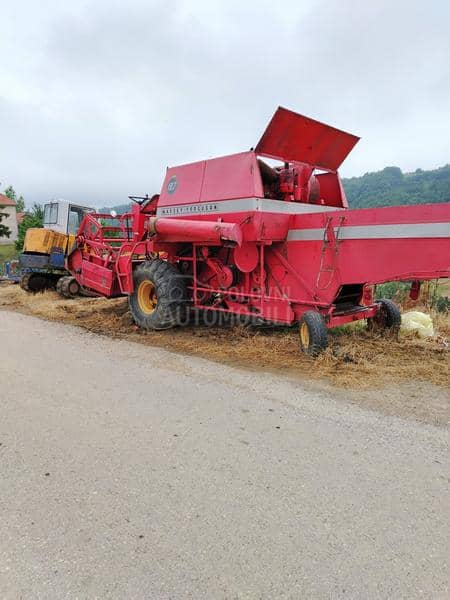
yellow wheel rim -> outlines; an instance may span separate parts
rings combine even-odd
[[[303,347],[308,348],[310,343],[310,338],[309,329],[306,323],[302,323],[300,327],[300,336],[301,342]]]
[[[157,298],[156,288],[154,284],[149,280],[145,280],[139,284],[137,291],[137,298],[139,306],[142,311],[147,314],[151,314],[156,308],[158,299]]]

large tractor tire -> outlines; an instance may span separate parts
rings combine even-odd
[[[384,330],[388,333],[395,335],[399,332],[401,324],[401,313],[399,308],[392,300],[386,299],[382,299],[379,301],[380,307],[376,315],[376,316],[367,320],[367,324],[370,331],[380,331]]]
[[[318,312],[312,311],[306,311],[301,318],[299,327],[300,345],[303,352],[311,356],[316,356],[328,346],[328,331],[324,319]]]
[[[138,326],[150,330],[163,330],[181,324],[186,309],[186,294],[185,279],[172,264],[160,259],[141,263],[133,272],[134,292],[129,297],[129,306],[134,320]]]

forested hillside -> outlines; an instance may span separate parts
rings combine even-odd
[[[450,165],[448,164],[438,169],[426,171],[419,169],[412,173],[404,173],[397,167],[387,167],[381,171],[363,174],[363,176],[343,179],[343,183],[350,207],[358,207],[365,208],[370,207],[430,203],[450,202]]]
[[[444,202],[450,202],[450,163],[437,169],[426,171],[419,169],[412,173],[403,173],[399,167],[386,167],[382,171],[367,173],[362,176],[343,179],[343,183],[350,207],[357,208],[365,208],[370,207]],[[123,204],[118,206],[100,209],[108,213],[113,207],[119,214],[128,210],[129,204]]]

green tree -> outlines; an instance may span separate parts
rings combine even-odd
[[[450,165],[446,165],[437,169],[426,171],[419,169],[412,173],[404,173],[397,167],[386,167],[382,171],[367,173],[360,177],[354,177],[347,179],[343,179],[344,188],[351,208],[365,208],[383,206],[410,205],[417,204],[446,202],[450,201]]]
[[[20,251],[23,249],[24,240],[26,232],[29,228],[39,228],[43,227],[43,207],[40,205],[35,203],[32,208],[31,211],[26,213],[22,221],[18,227],[18,238],[15,243],[16,249]]]
[[[14,188],[10,185],[3,191],[4,195],[8,197],[10,199],[16,202],[16,211],[17,213],[21,213],[25,211],[25,202],[23,197],[21,194],[18,198],[16,192]]]
[[[16,211],[17,213],[21,213],[25,211],[25,202],[23,197],[21,194],[18,198],[16,192],[14,188],[10,185],[3,191],[4,195],[8,197],[10,199],[16,202]]]
[[[17,199],[17,196],[13,186],[9,185],[4,191],[3,194],[10,199],[14,201],[18,200]]]
[[[21,195],[17,198],[16,203],[16,211],[17,213],[21,213],[25,212],[25,201],[22,195]]]
[[[10,236],[11,231],[10,230],[6,225],[2,224],[2,219],[8,216],[9,215],[1,210],[5,207],[0,205],[0,238],[5,237],[9,238]]]

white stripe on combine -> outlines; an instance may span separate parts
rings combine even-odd
[[[201,202],[168,206],[158,207],[157,212],[157,217],[170,217],[201,214],[218,214],[246,212],[252,212],[252,211],[283,214],[291,214],[295,215],[322,212],[329,212],[345,209],[340,208],[309,204],[303,204],[295,202],[286,202],[278,200],[255,198],[241,198],[243,199],[224,200],[213,202]]]
[[[335,234],[339,240],[354,239],[396,239],[405,238],[450,238],[450,222],[442,223],[427,223],[379,225],[351,226],[344,226],[334,229]],[[288,241],[317,241],[323,239],[325,230],[324,228],[318,228],[316,229],[297,229],[289,230],[287,238]]]

